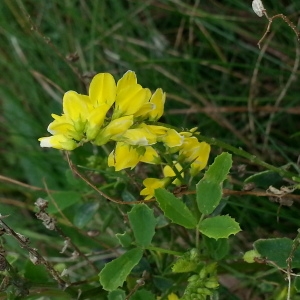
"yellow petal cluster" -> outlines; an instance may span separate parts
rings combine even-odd
[[[206,167],[208,161],[209,155],[211,149],[210,145],[205,142],[199,142],[197,138],[192,136],[193,137],[185,137],[183,142],[181,146],[180,147],[179,153],[181,157],[184,161],[191,162],[191,165],[190,170],[191,176],[194,176]]]
[[[53,120],[48,127],[48,132],[52,134],[52,137],[43,137],[39,139],[41,147],[50,147],[65,150],[72,150],[86,142],[91,142],[97,145],[105,145],[109,140],[117,141],[121,141],[121,138],[132,126],[137,121],[142,122],[146,120],[157,121],[163,113],[165,100],[165,93],[159,88],[152,94],[148,88],[143,88],[137,81],[136,74],[132,71],[127,71],[117,83],[112,75],[108,73],[100,73],[95,76],[90,83],[88,95],[79,94],[74,91],[70,91],[66,92],[63,98],[63,112],[61,116],[52,113]],[[156,142],[156,138],[149,131],[146,143],[137,136],[144,133],[128,132],[123,139],[127,139],[132,144],[139,145],[152,144]]]

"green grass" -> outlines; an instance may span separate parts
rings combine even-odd
[[[125,231],[122,216],[126,209],[102,199],[80,180],[71,176],[65,156],[55,149],[45,150],[39,147],[38,138],[47,135],[46,129],[51,120],[51,113],[61,114],[61,100],[64,92],[71,89],[84,94],[93,75],[100,72],[110,72],[118,79],[128,68],[135,71],[141,84],[153,90],[161,86],[167,94],[165,113],[161,121],[180,128],[198,127],[203,135],[218,139],[257,155],[263,160],[278,167],[297,162],[299,154],[300,140],[292,135],[300,131],[298,70],[293,72],[294,80],[287,86],[293,68],[299,58],[299,45],[292,29],[280,19],[275,19],[271,28],[271,32],[262,43],[262,49],[257,48],[257,43],[262,36],[267,25],[267,18],[257,18],[247,1],[190,1],[170,0],[148,1],[88,1],[54,0],[48,1],[2,0],[0,4],[0,66],[2,75],[0,79],[1,130],[0,175],[44,189],[37,191],[6,181],[0,181],[0,214],[9,216],[5,221],[16,231],[29,237],[33,247],[38,248],[44,256],[75,270],[70,276],[73,281],[88,280],[81,286],[85,290],[95,289],[104,297],[94,272],[85,264],[81,271],[80,259],[73,264],[68,261],[71,249],[65,254],[59,254],[65,240],[57,234],[46,230],[34,215],[34,203],[38,197],[47,198],[46,189],[68,191],[74,191],[81,195],[83,203],[93,205],[100,202],[97,212],[92,219],[79,229],[67,223],[67,218],[73,224],[85,217],[78,214],[83,204],[77,204],[55,217],[63,230],[84,253],[90,253],[97,261],[97,267],[101,268],[103,264],[102,256],[114,257],[117,253],[109,249],[116,246],[115,233]],[[244,231],[238,236],[231,238],[232,249],[231,254],[241,259],[240,253],[247,250],[256,239],[285,236],[293,238],[297,235],[299,202],[295,201],[291,207],[284,207],[278,210],[278,203],[270,202],[267,197],[244,196],[233,196],[223,210],[237,219]],[[28,262],[27,253],[10,237],[5,239],[5,248],[9,256],[16,257],[14,264],[27,279],[35,283],[31,300],[39,286],[50,284],[54,297],[65,297],[39,265],[37,271],[51,283],[39,282],[32,278],[32,267]],[[280,0],[264,2],[269,15],[283,13],[296,25],[299,17],[300,3]],[[232,189],[239,190],[245,177],[264,169],[234,155],[234,168],[232,176]],[[88,146],[73,152],[72,159],[80,165],[87,165],[86,158],[94,149]],[[92,177],[100,188],[105,175],[114,183],[115,175],[96,172]],[[171,247],[175,247],[175,236],[185,234],[174,231],[172,237],[163,237],[167,230],[159,235]],[[114,194],[131,197],[124,182],[118,184]],[[98,158],[97,164],[91,163],[88,167],[103,170],[106,157]],[[240,164],[247,164],[245,174],[233,173]],[[101,234],[93,238],[88,238],[85,233],[95,229]],[[256,274],[249,273],[247,278],[240,279],[243,283],[251,285],[250,277]],[[274,107],[283,90],[285,92],[276,111]],[[221,151],[215,146],[212,151],[212,158]],[[75,62],[67,59],[76,53],[79,57]],[[249,105],[256,109],[253,113],[249,112]],[[76,293],[76,287],[72,287],[71,295]],[[189,238],[185,236],[185,243],[189,245]],[[263,294],[263,289],[254,292]]]

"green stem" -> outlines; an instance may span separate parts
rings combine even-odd
[[[200,248],[199,247],[200,237],[200,234],[199,229],[198,229],[201,222],[204,218],[205,216],[206,215],[202,214],[199,220],[198,224],[196,228],[196,243],[195,241],[196,249]]]
[[[168,155],[165,155],[163,154],[161,155],[168,165],[171,167],[175,174],[177,179],[183,184],[184,183],[184,179],[181,174],[176,167],[173,162]]]
[[[221,141],[214,138],[210,138],[202,135],[197,136],[199,140],[204,141],[210,144],[211,145],[217,146],[221,148],[223,148],[241,157],[243,157],[247,159],[251,162],[261,166],[265,168],[275,172],[279,174],[280,176],[288,178],[296,182],[300,182],[300,178],[299,175],[285,170],[283,168],[279,168],[265,162],[256,156],[249,153],[239,148],[237,148],[231,145]]]
[[[162,253],[164,253],[177,256],[181,256],[185,253],[170,250],[162,248],[151,246],[146,247],[144,248],[151,251],[156,251]]]

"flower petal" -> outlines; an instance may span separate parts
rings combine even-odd
[[[122,89],[119,94],[116,95],[115,109],[114,113],[112,117],[114,119],[118,118],[121,116],[128,115],[132,115],[134,114],[147,102],[151,95],[151,93],[149,89],[142,88],[142,86],[138,84],[134,84]]]
[[[87,121],[86,135],[88,140],[93,140],[97,136],[100,131],[105,119],[107,113],[110,107],[108,104],[101,104],[101,105],[95,108],[90,114]]]
[[[111,107],[115,100],[116,94],[116,84],[114,79],[112,75],[108,73],[98,73],[92,80],[89,89],[89,96],[92,102],[95,107],[104,103],[105,103]]]
[[[208,160],[211,148],[210,145],[205,142],[201,142],[200,145],[198,152],[197,151],[198,156],[195,161],[191,164],[191,168],[190,170],[191,176],[193,176],[197,175],[200,171],[206,167]]]
[[[143,185],[146,187],[140,192],[140,195],[145,196],[145,200],[148,200],[154,197],[155,188],[156,189],[165,187],[168,184],[169,180],[168,178],[159,179],[155,178],[148,178],[143,181]]]
[[[115,167],[115,171],[119,171],[126,168],[133,168],[138,164],[139,160],[139,155],[135,148],[129,145],[124,143],[118,142],[114,151],[111,152],[108,158],[108,166],[112,166]]]
[[[150,146],[146,146],[148,147],[145,147],[145,151],[143,155],[140,156],[140,161],[143,162],[150,164],[158,164],[162,161],[161,160],[158,154],[154,148]]]
[[[167,133],[166,134],[162,139],[163,143],[170,148],[181,146],[184,140],[184,137],[179,134],[176,130],[172,129],[168,129]]]
[[[133,116],[131,115],[129,116],[125,116],[112,121],[104,128],[100,131],[95,140],[95,144],[98,145],[102,145],[106,143],[110,139],[117,140],[119,136],[120,136],[133,125]]]
[[[136,128],[127,130],[122,136],[121,138],[122,140],[123,141],[131,145],[135,145],[144,146],[155,144],[157,140],[156,135],[155,135],[148,130],[147,129],[146,127],[142,128]]]
[[[62,116],[52,115],[55,119],[54,121],[50,123],[47,129],[47,131],[54,135],[56,135],[60,134],[65,136],[69,138],[72,138],[78,141],[79,141],[83,138],[83,134],[84,124],[80,124],[81,122],[75,124],[80,125],[81,128],[75,128],[74,123],[71,119],[69,119],[64,115]]]
[[[38,139],[40,142],[40,146],[43,147],[51,147],[56,149],[65,150],[73,150],[78,146],[77,144],[74,140],[70,139],[63,135],[54,135],[56,136],[47,137],[43,137]]]
[[[126,88],[131,85],[137,84],[137,78],[135,72],[128,70],[123,76],[117,83],[117,89],[116,93],[119,94],[122,89]]]
[[[88,115],[89,111],[88,110],[88,105],[90,101],[89,97],[84,95],[81,95],[73,91],[69,91],[64,94],[63,101],[63,110],[65,115],[69,118],[75,122],[82,120],[85,120]]]

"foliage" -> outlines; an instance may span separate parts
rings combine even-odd
[[[0,298],[11,299],[199,299],[299,299],[299,226],[298,209],[300,175],[298,165],[299,145],[298,99],[299,33],[296,26],[300,3],[281,1],[253,1],[252,5],[239,1],[190,1],[170,0],[148,1],[59,1],[5,0],[0,2],[0,33],[3,44],[0,53],[2,75],[0,87],[1,123],[0,225],[1,235],[0,258]],[[236,281],[238,288],[231,287]]]

